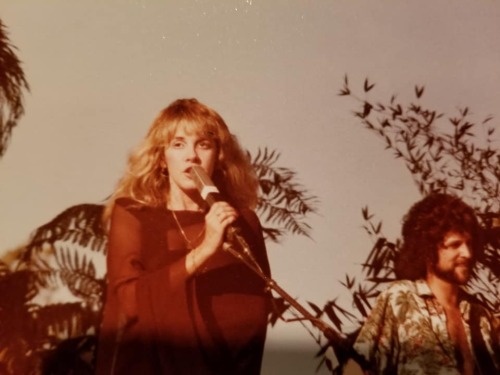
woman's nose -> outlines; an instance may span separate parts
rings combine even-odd
[[[188,145],[190,146],[186,147],[186,159],[190,161],[194,161],[199,160],[197,151],[195,145]]]

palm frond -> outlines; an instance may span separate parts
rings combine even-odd
[[[29,91],[29,86],[24,74],[20,61],[15,52],[15,48],[10,42],[5,25],[0,21],[0,157],[3,156],[7,148],[13,128],[17,125],[19,118],[24,114],[23,90]]]
[[[102,305],[105,285],[103,276],[98,277],[94,261],[85,254],[79,246],[72,247],[61,245],[55,247],[52,252],[51,258],[44,258],[40,256],[35,257],[32,261],[30,267],[34,274],[35,280],[38,290],[49,289],[53,287],[59,288],[64,285],[73,296],[79,299],[86,305],[98,310]],[[104,255],[101,263],[104,264]]]
[[[57,241],[65,241],[77,244],[82,247],[88,248],[94,251],[105,253],[107,238],[106,232],[101,219],[104,207],[103,205],[95,204],[80,204],[68,208],[58,215],[52,220],[36,229],[26,247],[25,260],[31,259],[33,251],[41,251],[45,245],[52,245]]]
[[[96,303],[101,305],[104,292],[104,280],[97,278],[95,264],[84,255],[66,248],[56,252],[57,261],[60,266],[59,274],[63,282],[75,296],[80,298],[87,302],[90,306],[95,306]]]
[[[69,338],[76,337],[89,333],[89,331],[95,333],[99,323],[99,313],[91,308],[83,306],[81,303],[70,303],[56,304],[44,306],[38,306],[32,313],[35,331],[41,338],[49,336],[61,340],[65,340]]]
[[[279,159],[280,155],[275,149],[271,151],[267,148],[262,149],[260,147],[252,161],[259,181],[261,193],[257,209],[257,212],[264,222],[264,232],[268,234],[270,239],[277,242],[281,236],[287,233],[303,235],[309,237],[311,228],[304,219],[307,215],[317,212],[317,207],[318,199],[307,191],[301,184],[297,182],[297,176],[295,172],[287,168],[274,166]],[[266,228],[269,224],[274,228]]]

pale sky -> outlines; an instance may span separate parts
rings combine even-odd
[[[301,302],[311,301],[320,305],[344,293],[338,281],[347,272],[355,275],[372,245],[362,229],[361,208],[366,205],[383,221],[386,235],[393,240],[399,233],[400,219],[419,194],[403,164],[383,149],[383,144],[352,117],[353,102],[337,95],[346,73],[359,89],[367,75],[376,85],[371,98],[386,100],[395,92],[402,98],[413,98],[414,85],[426,85],[423,103],[451,115],[457,107],[468,105],[479,118],[498,114],[500,78],[500,3],[489,1],[337,1],[333,0],[101,1],[70,2],[66,1],[4,0],[0,5],[0,17],[7,27],[12,43],[16,46],[32,91],[26,97],[26,113],[15,130],[7,153],[0,161],[0,253],[24,243],[30,232],[73,204],[101,202],[111,191],[124,169],[127,153],[140,141],[158,111],[179,97],[195,97],[219,112],[245,148],[254,153],[265,145],[282,153],[279,164],[297,171],[301,183],[320,199],[319,214],[309,218],[313,240],[294,236],[268,248],[274,279]],[[314,373],[314,343],[299,323],[281,324],[269,331],[268,348],[294,343],[311,351],[310,374]]]

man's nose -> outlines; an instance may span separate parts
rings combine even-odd
[[[463,243],[459,248],[460,254],[461,257],[469,259],[472,257],[472,252],[471,245],[467,243]]]

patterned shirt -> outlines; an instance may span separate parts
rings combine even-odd
[[[362,328],[354,344],[355,351],[369,363],[368,367],[377,374],[417,375],[422,374],[457,375],[461,374],[457,350],[448,333],[444,308],[439,303],[424,280],[411,281],[403,280],[392,283],[389,288],[380,294],[372,311]],[[500,322],[492,313],[476,303],[472,304],[470,296],[463,292],[460,297],[459,307],[469,345],[472,349],[471,320],[471,306],[480,311],[479,317],[480,337],[482,338],[484,351],[493,367],[495,373],[500,374],[500,354],[499,350]],[[476,355],[476,364],[481,360]],[[477,344],[473,346],[477,351]]]

